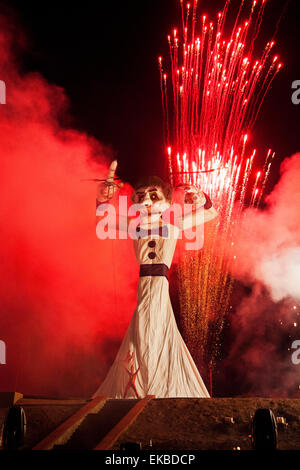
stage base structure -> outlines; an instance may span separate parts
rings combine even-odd
[[[271,408],[277,421],[278,431],[278,450],[300,450],[300,399],[263,398],[259,397],[253,398],[247,397],[199,399],[178,398],[160,399],[150,396],[143,399],[111,399],[107,397],[97,397],[93,399],[61,399],[30,397],[22,397],[15,401],[9,401],[10,405],[16,404],[22,406],[26,414],[27,422],[27,433],[22,450],[81,450],[89,449],[118,450],[126,443],[139,443],[142,449],[163,450],[232,450],[236,449],[251,450],[251,426],[255,411],[259,408]],[[0,411],[0,429],[9,408],[1,406]]]

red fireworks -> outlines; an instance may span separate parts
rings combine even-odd
[[[225,39],[225,24],[230,1],[226,0],[225,6],[222,12],[218,13],[216,23],[209,22],[206,16],[200,16],[197,11],[197,0],[186,4],[181,0],[182,14],[182,32],[180,36],[176,28],[168,38],[170,50],[171,68],[170,78],[171,84],[170,95],[168,88],[168,77],[162,67],[163,59],[159,57],[162,99],[165,127],[165,138],[168,149],[169,170],[172,183],[188,182],[203,185],[203,179],[198,172],[219,171],[229,165],[229,178],[234,184],[237,174],[242,178],[241,165],[244,156],[247,137],[254,124],[265,96],[275,76],[282,66],[277,56],[272,57],[273,41],[267,43],[260,58],[256,60],[254,46],[260,29],[266,1],[254,1],[248,12],[242,1],[233,28],[229,36]],[[173,110],[171,122],[169,108],[170,96]],[[246,19],[241,20],[244,14]]]

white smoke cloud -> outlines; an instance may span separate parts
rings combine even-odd
[[[266,208],[263,210],[250,208],[245,211],[244,223],[238,228],[235,234],[235,253],[237,261],[232,267],[232,273],[235,278],[247,282],[261,282],[269,291],[273,300],[277,302],[287,297],[300,299],[300,153],[284,160],[280,169],[280,180],[272,192],[266,199]]]
[[[288,248],[284,253],[275,254],[270,258],[262,259],[259,265],[259,271],[258,278],[260,278],[269,289],[271,295],[274,301],[278,302],[286,297],[291,297],[298,300],[300,299],[300,247]]]

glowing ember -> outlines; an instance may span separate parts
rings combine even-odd
[[[260,58],[254,58],[254,45],[259,32],[266,2],[254,0],[249,11],[242,1],[232,31],[225,38],[225,24],[230,2],[226,0],[223,11],[217,15],[216,23],[208,21],[207,17],[198,15],[197,0],[186,4],[181,0],[182,14],[182,32],[175,28],[168,38],[171,64],[169,78],[163,69],[163,59],[159,57],[163,111],[165,126],[165,137],[171,183],[175,186],[186,183],[198,186],[211,196],[219,214],[218,220],[209,224],[205,229],[205,246],[201,252],[185,252],[178,266],[181,313],[183,333],[196,359],[205,359],[206,363],[214,361],[219,352],[220,340],[225,315],[228,309],[233,281],[229,274],[229,259],[237,261],[233,251],[232,234],[233,225],[240,222],[245,199],[251,178],[256,151],[248,151],[247,142],[265,96],[275,76],[282,66],[277,55],[272,56],[274,41],[267,43]],[[254,185],[250,190],[250,205],[257,207],[262,198],[274,154],[270,149],[267,154],[263,170],[256,173]],[[239,203],[233,212],[235,202]],[[170,91],[167,86],[170,80]],[[172,104],[170,113],[170,100]]]

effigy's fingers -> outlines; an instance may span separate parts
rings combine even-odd
[[[109,168],[109,169],[106,181],[109,182],[113,182],[114,177],[117,166],[118,165],[117,160],[114,160],[111,164]]]

